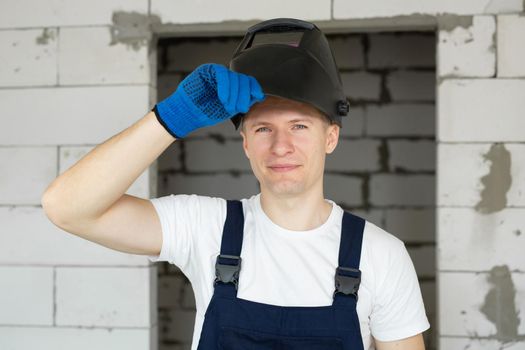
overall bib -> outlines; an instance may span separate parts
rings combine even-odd
[[[244,221],[242,202],[235,200],[227,200],[227,215],[223,231],[220,251],[216,263],[216,278],[214,284],[214,292],[207,309],[197,350],[363,350],[363,345],[356,305],[361,272],[359,268],[361,249],[365,220],[345,211],[343,216],[338,261],[339,265],[334,272],[334,291],[332,305],[308,307],[292,306],[280,306],[256,302],[237,298],[237,289],[241,264],[240,254],[242,245]]]

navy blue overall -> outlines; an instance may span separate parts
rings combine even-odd
[[[241,264],[240,254],[242,245],[244,221],[242,202],[235,200],[227,200],[227,215],[222,236],[221,248],[216,263],[216,278],[214,284],[214,293],[207,309],[197,350],[210,350],[214,349],[233,350],[364,350],[356,307],[361,272],[359,268],[362,240],[365,220],[345,211],[343,217],[338,261],[339,265],[334,272],[335,285],[332,305],[308,307],[271,305],[237,298],[237,289]]]

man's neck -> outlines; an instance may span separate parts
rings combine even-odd
[[[332,210],[332,204],[325,200],[322,193],[306,192],[298,196],[288,197],[278,197],[267,191],[261,191],[260,199],[262,209],[267,216],[276,224],[285,229],[296,231],[303,231],[315,229],[325,223],[330,215]]]

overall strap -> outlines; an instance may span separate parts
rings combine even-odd
[[[241,265],[241,259],[240,255],[242,247],[244,223],[244,218],[242,202],[238,200],[227,200],[227,213],[222,235],[220,253],[217,257],[215,268],[216,277],[214,282],[215,290],[218,287],[227,289],[229,294],[236,295]]]
[[[359,269],[364,228],[366,221],[362,218],[344,210],[341,229],[341,237],[338,261],[339,265],[335,274],[335,280],[334,303],[337,301],[345,304],[352,298],[356,304],[361,275],[361,271]]]

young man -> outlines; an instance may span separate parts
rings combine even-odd
[[[215,64],[201,65],[184,80],[174,94],[155,106],[154,110],[130,127],[97,147],[51,184],[42,201],[46,213],[52,221],[63,229],[110,248],[137,254],[148,254],[153,261],[163,260],[176,264],[191,282],[195,293],[197,311],[192,349],[309,349],[313,350],[344,349],[392,349],[423,350],[422,332],[429,328],[414,267],[402,241],[373,224],[347,212],[323,195],[323,179],[325,156],[333,151],[337,145],[344,107],[339,100],[341,87],[326,88],[333,80],[322,72],[336,71],[330,62],[315,74],[317,60],[312,60],[302,43],[310,42],[323,53],[324,38],[312,23],[290,19],[276,19],[255,25],[238,48],[252,58],[243,62],[242,55],[231,66],[234,70]],[[237,127],[240,123],[244,151],[260,184],[261,193],[240,201],[204,196],[179,194],[146,200],[124,194],[130,185],[171,143],[196,129],[232,118]],[[252,34],[263,29],[265,34],[286,32],[290,29],[302,29],[304,38],[290,44],[282,41],[258,48]],[[286,58],[278,76],[261,67],[266,63],[277,68],[271,60],[276,54]],[[286,74],[301,74],[301,80],[287,79]],[[272,54],[258,60],[258,49]],[[139,150],[133,157],[127,157],[130,149]],[[250,67],[252,61],[253,75],[244,74]],[[243,48],[248,41],[256,50]]]

